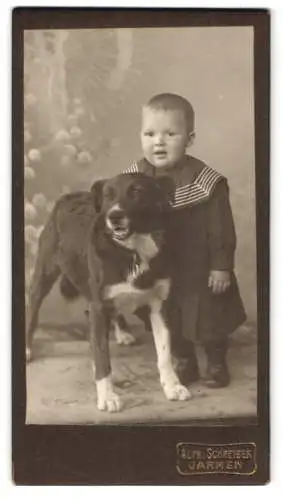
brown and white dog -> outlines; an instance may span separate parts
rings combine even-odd
[[[79,192],[66,195],[59,199],[40,237],[36,266],[31,286],[27,311],[26,344],[27,362],[31,357],[32,339],[37,324],[39,311],[42,301],[61,274],[61,292],[73,289],[74,293],[85,297],[90,305],[90,338],[93,366],[96,381],[98,409],[113,412],[121,410],[121,402],[119,396],[115,393],[111,377],[111,368],[109,350],[109,331],[113,321],[117,333],[123,327],[126,315],[147,309],[157,354],[157,363],[162,387],[168,400],[187,400],[192,396],[187,388],[181,385],[172,365],[170,342],[170,334],[166,325],[164,314],[164,304],[168,296],[170,288],[169,257],[166,250],[166,214],[169,208],[167,199],[162,188],[162,180],[136,173],[119,175],[111,179],[97,181],[93,186],[91,192]]]

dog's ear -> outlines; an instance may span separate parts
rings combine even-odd
[[[93,204],[96,212],[98,213],[101,211],[102,205],[102,192],[105,181],[105,180],[102,179],[100,180],[95,181],[91,188],[91,192]]]

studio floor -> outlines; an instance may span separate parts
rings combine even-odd
[[[27,411],[26,420],[28,424],[72,424],[76,425],[119,424],[190,424],[200,419],[204,421],[241,418],[255,418],[257,409],[257,376],[256,331],[253,325],[245,325],[232,336],[228,359],[232,380],[229,387],[220,389],[208,389],[200,381],[189,386],[194,396],[191,400],[184,402],[171,402],[166,400],[159,383],[152,337],[149,333],[144,333],[139,326],[135,327],[136,344],[129,346],[119,346],[111,339],[111,350],[114,380],[117,391],[122,397],[124,406],[120,413],[109,413],[101,412],[96,409],[96,393],[92,375],[89,345],[85,338],[72,327],[57,328],[53,325],[42,324],[36,333],[34,345],[34,360],[27,367]],[[205,361],[201,348],[197,348],[202,375],[205,368]]]

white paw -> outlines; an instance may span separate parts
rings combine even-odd
[[[192,398],[192,393],[184,386],[179,383],[175,383],[177,384],[164,385],[164,392],[168,400],[175,400],[184,401]]]
[[[121,401],[119,396],[114,392],[112,383],[111,376],[108,376],[96,382],[97,392],[97,408],[101,411],[115,412],[119,412],[122,406]]]
[[[119,412],[121,410],[122,406],[121,400],[119,396],[113,392],[107,394],[107,397],[98,397],[97,408],[101,411],[115,412]]]
[[[127,332],[123,331],[119,331],[119,334],[117,331],[116,336],[116,338],[117,344],[122,345],[130,345],[134,344],[136,340],[134,336],[131,334]]]
[[[26,357],[26,361],[28,364],[31,360],[31,349],[27,347],[25,353]]]

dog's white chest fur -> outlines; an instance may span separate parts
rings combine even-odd
[[[137,252],[139,255],[141,260],[148,263],[151,259],[157,255],[159,250],[157,245],[152,235],[153,234],[141,234],[135,233],[125,240],[119,241],[121,240],[115,240],[118,244],[132,250]]]
[[[157,280],[152,288],[146,289],[140,289],[135,287],[133,283],[136,273],[134,271],[129,273],[127,281],[111,285],[105,288],[105,298],[113,300],[116,308],[123,314],[132,313],[138,308],[147,305],[154,309],[160,309],[162,302],[167,299],[170,287],[170,279],[163,279]],[[149,269],[149,261],[158,254],[159,249],[151,234],[134,234],[125,241],[118,243],[134,251],[139,255],[140,261],[138,266],[139,270],[138,272],[141,273]]]
[[[129,270],[129,273],[127,281],[131,281],[135,278],[137,274],[140,274],[145,271],[149,269],[149,263],[151,259],[157,255],[159,251],[158,247],[151,234],[140,234],[134,233],[127,239],[123,241],[117,241],[120,245],[125,247],[134,251],[138,254],[140,262],[139,262],[138,266],[134,266],[132,270]]]
[[[130,282],[122,282],[108,286],[105,290],[105,298],[112,299],[117,310],[122,314],[126,315],[132,313],[140,307],[147,305],[153,310],[159,311],[161,308],[162,302],[167,299],[170,287],[170,279],[161,279],[156,281],[152,288],[143,290],[137,288]]]

